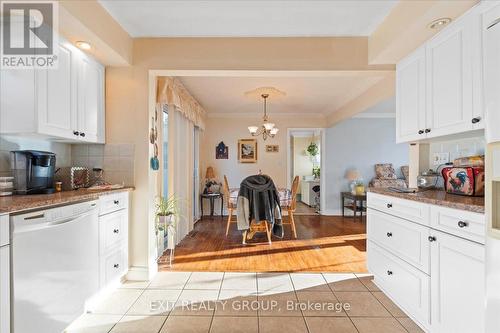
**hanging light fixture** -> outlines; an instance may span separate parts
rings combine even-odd
[[[248,129],[252,136],[258,136],[262,135],[264,140],[266,140],[268,136],[269,137],[273,138],[277,134],[279,130],[275,125],[274,123],[269,122],[269,119],[267,115],[267,99],[269,96],[269,94],[264,93],[260,95],[263,99],[264,103],[264,112],[263,123],[260,127],[256,126],[249,126]]]

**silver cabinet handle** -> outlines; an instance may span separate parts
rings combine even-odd
[[[387,232],[386,236],[387,234],[387,237],[392,237],[393,236],[392,232]]]
[[[437,240],[435,236],[429,236],[428,238],[429,242],[433,242]]]
[[[119,264],[114,264],[113,267],[115,268],[119,268]]]
[[[391,270],[388,270],[387,272],[387,276],[388,274],[389,276],[394,274],[393,273]]]
[[[463,221],[460,221],[457,223],[460,228],[464,228],[468,226],[468,223]]]
[[[387,208],[392,208],[393,204],[392,206],[392,203],[388,203],[387,206]]]
[[[114,200],[114,204],[118,205],[119,204],[119,200]]]
[[[114,229],[113,232],[114,233],[118,234],[119,233],[119,229]]]

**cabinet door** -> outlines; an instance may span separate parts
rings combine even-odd
[[[425,49],[421,48],[399,63],[398,62],[396,73],[396,125],[397,131],[396,138],[397,142],[405,142],[417,140],[425,138],[426,119],[425,108]]]
[[[46,69],[37,71],[36,80],[38,115],[38,133],[53,136],[60,138],[78,139],[73,132],[76,128],[77,123],[76,114],[76,66],[75,55],[73,47],[64,42],[59,45],[58,64],[57,69]]]
[[[104,143],[104,70],[103,66],[86,56],[81,56],[79,64],[78,89],[78,130],[83,141],[99,143]]]
[[[434,231],[430,233],[435,237],[435,241],[431,243],[431,318],[432,332],[453,332],[457,333],[484,332],[485,294],[484,258],[485,254],[484,246],[477,243],[439,232]]]
[[[427,129],[431,130],[426,137],[433,137],[458,133],[474,129],[472,125],[473,111],[473,87],[472,83],[473,75],[472,66],[473,20],[470,16],[466,16],[441,32],[427,44],[426,70],[427,90],[426,98],[427,102]]]
[[[10,266],[9,262],[10,258],[9,251],[9,246],[0,247],[0,332],[10,332]]]
[[[500,108],[500,20],[500,5],[498,5],[483,15],[484,51],[484,78],[485,98],[486,120],[486,138],[488,143],[500,141]]]

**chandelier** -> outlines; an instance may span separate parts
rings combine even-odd
[[[260,127],[256,126],[249,126],[248,129],[252,136],[258,136],[262,135],[263,139],[266,140],[268,136],[269,137],[274,138],[276,134],[277,134],[279,130],[275,125],[274,123],[270,123],[267,114],[267,99],[270,95],[266,93],[264,93],[260,95],[263,99],[264,103],[264,110],[263,123]]]

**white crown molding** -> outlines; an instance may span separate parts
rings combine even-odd
[[[244,113],[229,112],[225,113],[215,113],[207,112],[207,117],[210,118],[262,118],[263,115],[260,113],[254,113],[256,112],[248,113],[246,112]],[[268,115],[271,118],[295,117],[312,118],[326,118],[326,115],[319,113],[272,113]]]
[[[355,115],[351,118],[395,118],[397,114],[393,113],[361,113],[356,115]]]

